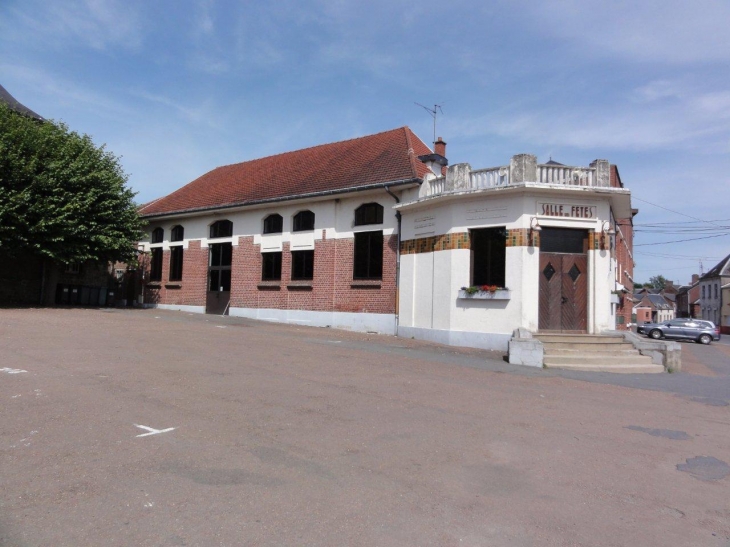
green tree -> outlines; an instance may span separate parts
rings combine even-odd
[[[65,124],[37,120],[18,114],[0,102],[0,254],[13,256],[23,253],[29,253],[60,263],[133,259],[135,252],[135,244],[141,237],[141,225],[133,199],[135,194],[126,186],[127,178],[117,158],[103,147],[96,147],[90,137],[69,130]]]
[[[655,289],[663,289],[666,287],[667,281],[665,277],[661,275],[650,277],[648,285]]]

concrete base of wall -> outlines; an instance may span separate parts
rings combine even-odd
[[[174,305],[166,304],[146,304],[148,303],[142,305],[142,307],[147,308],[155,308],[167,310],[183,311],[191,313],[205,313],[205,306]]]
[[[484,333],[461,331],[453,331],[412,327],[399,326],[397,335],[401,337],[418,339],[448,345],[500,351],[507,351],[510,335],[497,333]]]
[[[329,327],[360,332],[372,332],[391,335],[395,334],[396,319],[394,314],[353,313],[341,312],[323,312],[300,310],[266,309],[252,308],[237,308],[233,307],[229,309],[229,315],[234,316],[266,321],[300,324],[310,326]]]
[[[537,367],[543,367],[544,361],[544,347],[540,340],[534,338],[528,329],[519,328],[514,331],[513,336],[509,342],[509,360],[510,364],[514,364]]]

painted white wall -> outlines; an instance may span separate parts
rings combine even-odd
[[[506,251],[505,282],[511,293],[510,300],[459,299],[459,288],[470,285],[471,253],[465,249],[406,255],[401,257],[399,317],[399,332],[433,340],[455,340],[454,336],[476,347],[502,347],[515,328],[522,327],[534,331],[538,330],[539,312],[539,249],[531,247],[508,247]],[[544,191],[531,190],[522,193],[482,196],[473,194],[428,200],[415,210],[403,210],[403,239],[407,240],[490,227],[529,228],[533,218],[537,218],[540,225],[600,231],[604,221],[610,219],[610,205],[607,198],[602,200],[588,193],[568,201],[564,196]],[[608,251],[588,251],[589,276],[588,330],[595,333],[615,329],[615,308],[611,301],[611,291],[615,289],[615,262]],[[587,205],[595,207],[596,218],[553,217],[536,215],[540,203]],[[489,335],[486,339],[476,334]]]
[[[163,249],[168,249],[171,228],[178,224],[184,227],[184,248],[188,248],[189,240],[200,240],[202,248],[208,246],[209,225],[218,220],[230,220],[233,224],[233,238],[217,238],[214,243],[231,242],[237,246],[239,237],[254,236],[254,244],[260,244],[265,240],[270,250],[281,250],[282,244],[287,242],[298,245],[299,249],[313,248],[314,241],[322,239],[323,230],[326,229],[328,239],[339,238],[352,238],[355,232],[362,231],[382,230],[385,236],[391,235],[397,231],[397,222],[393,208],[395,200],[383,190],[377,190],[348,195],[337,198],[331,197],[308,200],[296,203],[284,202],[214,212],[202,215],[184,215],[158,220],[152,219],[146,229],[145,250],[149,250],[150,232],[157,227],[162,227],[164,231]],[[383,224],[354,227],[354,212],[361,204],[376,202],[384,207]],[[293,216],[304,210],[311,210],[315,215],[315,228],[314,232],[292,233]],[[262,234],[264,218],[275,212],[283,217],[283,230],[281,234]]]

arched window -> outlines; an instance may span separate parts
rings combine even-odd
[[[210,227],[210,238],[212,239],[216,238],[231,237],[232,235],[232,222],[228,220],[220,220],[213,223]]]
[[[171,230],[171,236],[170,241],[174,242],[183,241],[184,237],[184,228],[180,225],[175,225]]]
[[[315,216],[313,212],[307,210],[297,213],[293,218],[293,226],[292,231],[294,232],[307,231],[314,230]]]
[[[164,232],[163,228],[158,227],[153,230],[151,236],[151,243],[162,243],[164,238]]]
[[[282,233],[283,229],[283,219],[281,215],[277,214],[271,214],[264,219],[263,232],[265,234]]]
[[[355,210],[355,220],[354,225],[358,226],[374,224],[383,224],[383,207],[377,203],[368,203],[362,205]]]

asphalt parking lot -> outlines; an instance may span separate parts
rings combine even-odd
[[[684,372],[641,376],[559,372],[511,367],[498,353],[452,348],[391,337],[154,310],[23,309],[0,311],[0,463],[0,546],[480,546],[587,545],[606,546],[730,546],[730,346],[683,344]]]

